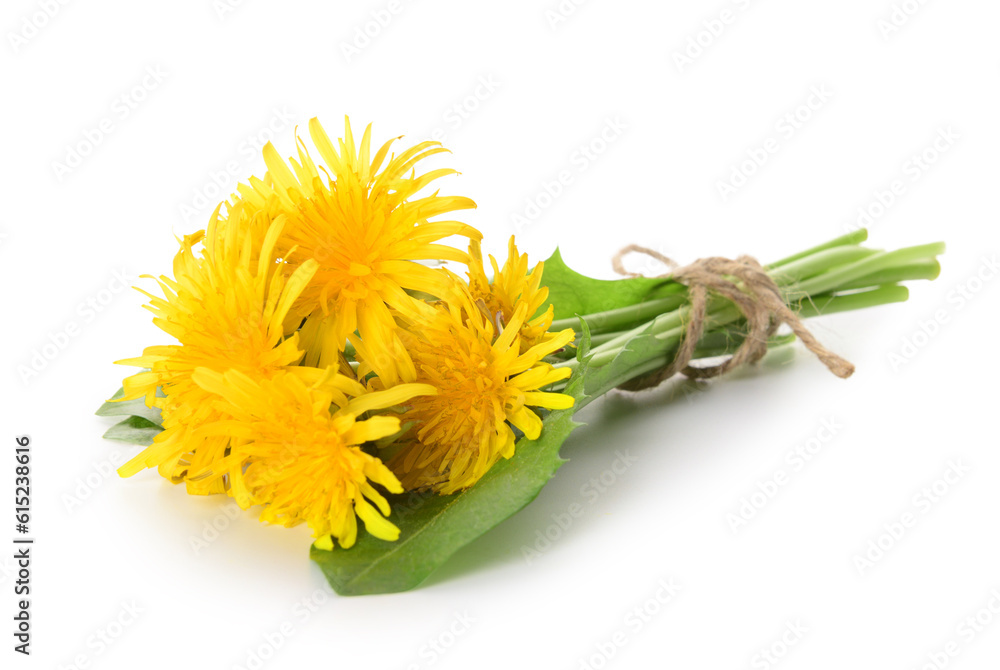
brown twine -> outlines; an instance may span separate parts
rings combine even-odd
[[[686,285],[689,291],[690,317],[678,351],[673,360],[664,368],[633,379],[618,388],[634,391],[655,387],[678,372],[691,379],[705,379],[722,375],[739,366],[758,362],[767,352],[767,341],[784,322],[812,353],[836,376],[847,379],[854,371],[854,365],[825,348],[804,325],[799,317],[786,304],[777,285],[757,260],[749,256],[741,256],[734,260],[721,257],[703,258],[683,267],[657,251],[633,244],[625,247],[616,254],[612,261],[614,270],[622,276],[637,277],[642,275],[626,270],[622,261],[629,253],[641,253],[662,263],[673,271],[658,277],[667,277]],[[743,342],[724,363],[708,367],[692,367],[690,363],[704,330],[709,293],[721,295],[735,304],[747,321],[748,331]]]

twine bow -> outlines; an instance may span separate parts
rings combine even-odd
[[[779,287],[755,258],[744,255],[734,260],[721,257],[703,258],[683,267],[657,251],[634,244],[624,247],[612,259],[614,271],[623,276],[634,277],[642,276],[625,269],[623,259],[631,253],[641,253],[658,261],[673,270],[658,277],[668,277],[687,286],[689,291],[690,317],[675,358],[662,369],[631,380],[619,388],[632,391],[655,387],[679,372],[692,379],[706,379],[724,374],[740,366],[758,362],[767,352],[767,342],[782,323],[786,324],[811,352],[836,376],[847,379],[855,371],[853,364],[825,348],[805,326],[797,314],[786,305]],[[690,363],[703,333],[710,293],[715,293],[733,302],[747,321],[748,331],[743,342],[727,360],[717,365],[706,367],[692,367]]]

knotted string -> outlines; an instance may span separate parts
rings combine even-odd
[[[662,369],[643,375],[623,384],[619,388],[634,391],[655,387],[679,372],[692,379],[705,379],[722,375],[737,367],[758,362],[768,352],[767,342],[782,323],[786,324],[811,352],[836,376],[847,379],[854,371],[854,365],[825,348],[805,326],[799,317],[786,304],[777,285],[757,260],[749,256],[741,256],[734,260],[721,257],[703,258],[683,267],[657,251],[633,244],[625,247],[615,255],[612,261],[614,270],[622,276],[635,277],[642,276],[626,270],[622,261],[629,253],[641,253],[658,261],[673,270],[658,277],[668,277],[688,287],[690,311],[689,321],[674,359]],[[690,363],[704,331],[709,293],[715,293],[733,302],[747,320],[748,330],[744,341],[728,359],[720,364],[707,367],[692,367]]]

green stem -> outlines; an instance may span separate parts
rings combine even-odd
[[[769,270],[769,274],[779,286],[789,286],[820,275],[829,271],[833,268],[847,266],[879,254],[879,251],[860,247],[838,247],[821,251],[811,255]]]
[[[905,301],[909,292],[904,286],[886,285],[866,291],[844,295],[830,295],[818,296],[803,305],[800,316],[805,317],[824,315]],[[589,391],[587,396],[578,406],[582,407],[598,397],[629,380],[663,368],[676,354],[685,329],[679,327],[661,335],[662,346],[621,374],[608,380],[602,388]],[[694,360],[732,353],[742,340],[743,335],[727,325],[739,319],[737,308],[731,308],[738,315],[730,321],[719,323],[733,315],[721,309],[716,322],[706,326],[711,329],[700,339]],[[773,338],[767,343],[769,347],[780,346],[789,342],[794,337],[786,335]],[[556,367],[576,368],[579,364],[575,360],[557,364]]]
[[[853,262],[879,252],[850,245],[867,239],[867,232],[863,229],[768,265],[768,269],[781,271],[772,273],[778,285],[784,285],[817,275],[836,265]],[[631,328],[665,312],[675,310],[687,301],[686,286],[668,280],[669,284],[656,290],[661,298],[598,313],[583,315],[593,335]],[[549,330],[556,331],[578,327],[578,316],[554,321]]]
[[[773,277],[786,294],[788,302],[801,302],[809,296],[840,290],[857,289],[914,278],[935,278],[940,267],[933,257],[945,249],[941,243],[901,249],[893,252],[874,252],[866,250],[863,258],[857,259],[859,254],[850,252],[850,248],[841,247],[822,250],[816,254],[787,263]],[[672,311],[663,313],[651,320],[599,343],[593,350],[596,355],[615,350],[630,339],[648,329],[654,334],[672,330],[688,319],[689,310],[686,304]],[[732,308],[731,303],[721,298],[714,298],[709,301],[708,316],[714,317],[716,310]],[[599,366],[604,359],[597,356],[594,363]],[[585,318],[589,325],[592,318],[602,315],[592,315]],[[809,277],[803,281],[797,281],[801,277]]]
[[[868,231],[862,228],[834,239],[827,242],[800,252],[771,264],[769,268],[777,268],[811,255],[833,248],[843,246],[852,246],[859,245],[868,239]]]
[[[585,316],[592,333],[599,333],[618,330],[649,320],[659,314],[677,309],[687,301],[686,287],[678,283],[674,283],[665,289],[677,294],[662,298]],[[579,321],[577,317],[555,320],[549,330],[558,331],[579,326]],[[673,291],[673,286],[679,287],[677,291]]]
[[[769,273],[781,289],[787,303],[803,317],[852,310],[906,300],[908,291],[896,282],[918,279],[934,279],[941,268],[935,257],[944,251],[944,244],[928,244],[887,252],[862,248],[856,245],[867,237],[866,231],[859,230],[767,266]],[[690,317],[686,288],[679,284],[666,287],[670,295],[646,302],[583,317],[592,332],[591,349],[587,360],[589,367],[598,368],[615,360],[633,338],[646,335],[661,343],[650,348],[649,353],[621,373],[623,380],[612,379],[609,388],[640,375],[663,367],[675,353]],[[734,304],[719,296],[711,296],[706,310],[704,336],[699,343],[698,356],[729,352],[733,342],[741,341],[740,327],[745,325],[742,314]],[[576,368],[580,365],[575,359],[556,363],[558,367]],[[561,327],[577,327],[579,321],[564,319],[557,324]]]
[[[924,262],[944,252],[945,246],[942,242],[905,248],[890,252],[881,252],[847,265],[830,270],[799,283],[794,287],[797,291],[806,294],[815,294],[834,290],[843,284],[848,284],[869,275],[903,266]]]
[[[941,268],[939,262],[935,259],[922,259],[906,265],[902,265],[876,272],[853,281],[845,282],[837,288],[842,291],[904,281],[919,280],[934,280],[939,276]]]

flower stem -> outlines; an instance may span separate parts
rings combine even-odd
[[[782,291],[787,304],[798,312],[800,317],[810,317],[905,301],[909,292],[897,282],[920,279],[934,279],[940,271],[936,256],[944,251],[944,244],[921,245],[889,252],[858,247],[867,237],[867,231],[859,230],[766,266],[768,272]],[[599,368],[612,362],[627,349],[630,341],[638,337],[652,338],[644,346],[647,353],[605,383],[606,387],[587,394],[594,397],[638,376],[663,368],[675,355],[690,318],[686,287],[677,283],[659,289],[657,299],[582,317],[591,332],[591,349],[586,359],[588,367]],[[726,298],[711,296],[706,310],[704,334],[699,343],[695,358],[731,354],[743,339],[746,326],[742,313]],[[579,327],[579,319],[563,319],[553,324],[553,328]],[[581,365],[576,359],[554,363],[558,367],[576,369]],[[769,346],[787,343],[789,336],[780,336],[769,341]]]

